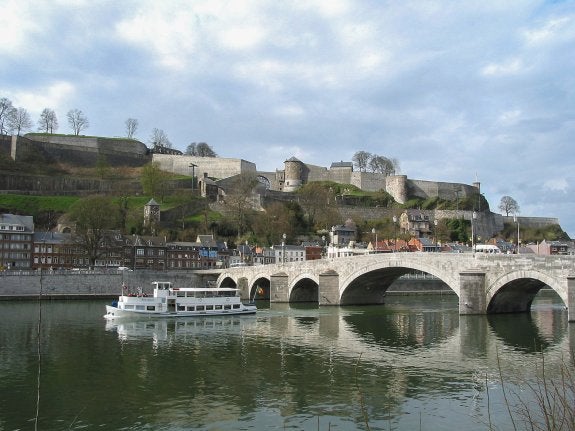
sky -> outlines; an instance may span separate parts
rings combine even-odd
[[[556,217],[572,239],[575,235],[575,148],[575,1],[511,0],[244,0],[0,0],[0,96],[29,111],[35,128],[43,108],[54,109],[59,121],[58,133],[72,133],[65,116],[70,109],[81,109],[91,125],[82,133],[101,136],[126,136],[125,120],[135,118],[140,123],[135,138],[149,145],[153,128],[164,130],[174,148],[184,151],[191,142],[207,142],[220,157],[240,158],[253,162],[261,172],[283,169],[283,162],[293,156],[308,164],[329,167],[332,162],[349,161],[358,150],[398,160],[401,173],[413,179],[471,184],[477,181],[495,213],[503,196],[512,196],[520,206],[519,216]]]

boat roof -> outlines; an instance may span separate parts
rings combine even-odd
[[[161,285],[169,285],[169,290],[182,291],[236,291],[240,290],[238,288],[228,287],[186,287],[180,288],[172,287],[170,282],[155,281],[151,283],[156,286]]]

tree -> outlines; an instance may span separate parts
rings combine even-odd
[[[15,109],[12,104],[12,103],[9,99],[4,97],[5,98],[0,98],[0,134],[7,134],[9,130],[8,129],[8,121],[12,114]]]
[[[156,162],[152,162],[145,165],[142,170],[141,178],[141,182],[143,190],[145,194],[153,197],[157,197],[158,193],[166,188],[162,186],[164,186],[166,180],[166,176],[165,172],[160,169],[160,164]]]
[[[373,173],[379,173],[383,174],[387,176],[391,175],[395,175],[396,169],[397,161],[393,159],[389,159],[383,156],[373,155],[372,156],[369,161],[369,166]]]
[[[125,121],[126,131],[126,135],[128,139],[133,139],[135,135],[139,125],[139,123],[137,119],[129,118]]]
[[[253,190],[259,183],[255,174],[247,172],[238,175],[234,177],[230,187],[226,193],[225,202],[233,215],[234,220],[238,229],[238,238],[247,230],[247,216],[249,211],[254,207]]]
[[[161,129],[154,128],[152,131],[152,136],[151,134],[150,141],[151,145],[155,148],[159,147],[172,148],[172,145],[168,138],[167,134]]]
[[[187,155],[201,157],[217,157],[217,155],[210,145],[201,141],[200,143],[192,143],[187,146],[185,153]]]
[[[367,168],[368,163],[371,157],[371,153],[364,151],[357,151],[352,158],[354,165],[358,168],[360,172],[365,172]]]
[[[45,107],[40,116],[38,123],[38,130],[42,132],[51,134],[55,132],[58,128],[58,122],[56,114],[54,110]]]
[[[505,213],[507,217],[511,213],[515,214],[519,212],[519,206],[517,202],[512,197],[508,196],[503,196],[498,207],[500,211],[505,212]]]
[[[17,132],[15,134],[19,136],[22,131],[29,130],[32,126],[32,122],[29,114],[26,109],[22,108],[12,110],[8,118],[8,126],[12,133]]]
[[[336,207],[335,200],[335,194],[331,188],[316,182],[312,182],[305,185],[298,191],[299,201],[307,217],[307,220],[310,226],[316,229],[327,228],[336,223],[339,218],[339,213]]]
[[[92,267],[98,258],[107,248],[106,240],[108,231],[117,227],[120,219],[118,212],[118,206],[114,204],[111,198],[103,196],[92,196],[78,201],[72,205],[69,215],[71,220],[75,222],[75,235],[76,243],[87,255]]]
[[[68,123],[72,130],[77,137],[81,132],[89,127],[89,123],[88,118],[84,115],[82,111],[77,109],[73,109],[68,111],[67,115]]]

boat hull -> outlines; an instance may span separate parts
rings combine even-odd
[[[150,317],[192,317],[196,316],[200,317],[213,316],[240,315],[247,314],[255,314],[258,308],[254,305],[244,305],[240,309],[222,310],[195,311],[165,312],[156,312],[141,310],[126,310],[110,305],[106,305],[106,313],[103,318],[110,319],[132,317],[136,317],[140,318],[145,316]]]

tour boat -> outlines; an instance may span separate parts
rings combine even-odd
[[[257,306],[252,303],[245,304],[240,300],[239,289],[222,287],[188,288],[173,288],[171,282],[157,281],[152,283],[154,287],[153,296],[146,296],[139,287],[137,294],[128,294],[124,286],[120,297],[110,305],[106,305],[106,313],[105,318],[110,319],[133,316],[186,317],[194,316],[256,314]]]

